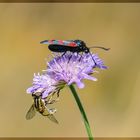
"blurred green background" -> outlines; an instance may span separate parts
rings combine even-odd
[[[140,4],[126,3],[127,4],[95,3],[72,4],[58,3],[24,3],[20,4],[16,3],[0,3],[0,63],[1,64],[0,81],[1,88],[0,89],[0,136],[5,137],[82,137],[87,136],[82,119],[75,101],[68,88],[61,91],[60,97],[60,101],[54,105],[58,110],[55,116],[59,121],[59,126],[53,123],[39,114],[37,114],[35,118],[29,121],[25,120],[25,115],[32,103],[32,97],[26,93],[26,89],[31,86],[34,71],[36,73],[46,68],[45,58],[47,58],[51,53],[46,46],[39,44],[40,41],[47,39],[79,39],[84,40],[88,46],[98,45],[112,49],[107,52],[99,49],[93,50],[96,53],[104,60],[109,69],[102,71],[98,74],[93,75],[98,78],[98,82],[85,81],[86,87],[81,90],[77,89],[80,97],[83,103],[89,119],[93,133],[95,137],[123,137],[136,137],[140,136],[140,94],[139,96],[140,88],[140,70],[139,72],[140,64]]]

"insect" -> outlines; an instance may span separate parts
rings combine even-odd
[[[74,52],[80,53],[81,52],[88,53],[92,54],[90,52],[90,48],[99,48],[105,50],[109,50],[109,48],[106,48],[98,46],[94,46],[89,48],[87,47],[85,42],[81,40],[46,40],[39,42],[42,44],[46,44],[50,45],[48,47],[51,51],[56,52],[63,52],[63,54],[61,55],[63,55],[68,51],[75,53]],[[96,64],[94,59],[92,58],[95,64]]]
[[[52,121],[56,123],[58,123],[58,122],[54,116],[53,114],[57,111],[56,110],[55,108],[49,109],[46,107],[46,103],[43,99],[42,100],[40,95],[37,95],[33,94],[32,97],[33,95],[34,102],[28,111],[26,115],[26,119],[29,120],[33,118],[36,114],[36,112],[38,112],[42,115],[47,117]]]

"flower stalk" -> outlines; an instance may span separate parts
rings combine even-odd
[[[79,97],[74,87],[74,85],[69,85],[69,87],[73,95],[78,106],[80,111],[83,118],[83,119],[85,126],[89,139],[90,140],[94,140],[92,135],[90,126],[85,112]]]

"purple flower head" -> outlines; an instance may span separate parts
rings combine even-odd
[[[99,58],[97,54],[93,54],[89,53],[80,54],[68,52],[64,55],[58,56],[57,54],[49,63],[48,61],[48,66],[46,72],[46,74],[50,76],[50,77],[56,81],[63,81],[68,85],[70,85],[74,83],[80,88],[82,88],[84,87],[84,83],[81,81],[84,79],[88,79],[93,81],[97,81],[98,80],[94,77],[90,75],[95,72],[97,72],[92,68],[96,68],[96,67],[101,69],[105,69],[108,67],[104,66],[103,61]],[[93,60],[94,58],[94,62]]]
[[[54,80],[56,79],[52,79],[49,75],[45,74],[40,75],[38,72],[37,76],[35,73],[34,75],[33,82],[33,86],[27,89],[27,93],[31,94],[40,93],[42,94],[42,98],[46,98],[49,94],[50,93],[55,92],[57,81]]]
[[[83,88],[84,86],[83,79],[88,79],[93,81],[97,81],[98,80],[94,77],[90,75],[93,74],[91,73],[98,72],[93,69],[96,68],[105,69],[108,67],[104,66],[103,61],[99,58],[97,54],[92,54],[88,53],[80,54],[68,52],[64,55],[55,55],[53,59],[47,63],[47,68],[43,74],[41,76],[38,72],[38,74],[34,74],[33,83],[33,85],[29,88],[27,89],[27,93],[32,94],[41,93],[42,97],[43,98],[47,98],[48,95],[50,95],[50,93],[54,93],[58,91],[63,88],[67,83],[67,85],[76,84],[79,88]]]

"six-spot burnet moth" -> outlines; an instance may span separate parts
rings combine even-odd
[[[98,46],[94,46],[89,48],[87,47],[85,42],[81,40],[46,40],[39,42],[42,44],[46,44],[50,45],[48,47],[51,51],[56,52],[64,53],[61,55],[63,55],[68,51],[75,53],[75,52],[79,53],[82,52],[92,54],[90,52],[90,48],[99,48],[107,51],[108,50],[110,49],[108,48],[106,48]],[[92,60],[94,61],[95,65],[96,64],[94,59],[93,58],[91,54]]]

